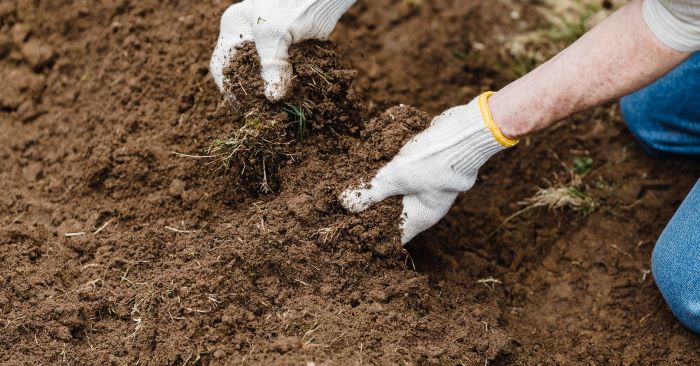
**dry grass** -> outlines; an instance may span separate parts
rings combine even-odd
[[[226,139],[212,141],[208,151],[209,156],[220,162],[224,169],[229,170],[238,161],[249,161],[267,157],[272,159],[289,155],[289,147],[290,141],[285,139],[284,128],[279,126],[280,122],[274,120],[264,121],[255,117],[248,117],[242,127],[234,132],[233,135]],[[244,164],[243,169],[247,168]]]
[[[259,182],[259,190],[262,194],[273,192],[271,178],[275,175],[278,164],[282,161],[293,156],[291,144],[295,141],[288,134],[288,122],[261,118],[252,113],[246,117],[244,125],[227,138],[213,141],[209,147],[206,158],[218,163],[223,171],[228,171],[235,168],[239,171],[235,173],[245,177],[252,177]],[[299,132],[303,133],[305,126],[305,119],[301,116],[302,121],[297,120]]]
[[[500,223],[489,235],[490,238],[509,222],[527,212],[537,208],[546,207],[552,210],[556,211],[568,209],[581,215],[582,217],[591,214],[598,207],[598,203],[594,197],[587,193],[587,187],[582,180],[590,170],[592,166],[592,160],[577,164],[576,161],[573,167],[567,169],[570,179],[564,182],[555,177],[555,183],[550,183],[548,187],[542,188],[538,188],[534,195],[523,200],[519,204],[525,207],[512,214]],[[583,172],[578,175],[577,172]]]
[[[326,244],[332,241],[338,237],[339,233],[339,229],[335,227],[326,227],[318,230],[312,234],[312,238],[317,238],[320,243]]]
[[[314,334],[320,327],[320,323],[314,323],[312,327],[307,331],[305,332],[301,338],[301,343],[303,348],[307,348],[311,346],[316,342],[316,338]]]
[[[574,175],[571,181],[567,183],[559,183],[546,188],[541,188],[532,196],[519,203],[528,209],[542,207],[547,207],[554,210],[568,208],[576,212],[580,212],[586,215],[594,211],[597,206],[596,201],[582,190],[581,176]]]

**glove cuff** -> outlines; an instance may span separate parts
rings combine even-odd
[[[451,111],[458,114],[453,120],[459,123],[457,129],[449,129],[444,132],[444,147],[450,149],[451,153],[448,158],[448,162],[455,172],[459,174],[469,174],[479,169],[493,155],[501,151],[516,145],[519,141],[509,138],[503,134],[493,119],[488,103],[488,98],[494,93],[485,92],[470,102],[467,106],[455,108],[447,112],[449,117]]]
[[[493,118],[488,102],[489,97],[495,93],[488,90],[477,97],[477,103],[484,123],[499,144],[506,148],[512,147],[518,144],[519,140],[517,139],[512,139],[507,137],[503,134]]]

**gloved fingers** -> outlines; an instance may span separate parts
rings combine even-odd
[[[382,201],[388,197],[405,193],[392,177],[392,169],[388,166],[381,169],[377,175],[372,180],[369,185],[364,184],[359,187],[346,189],[340,196],[340,201],[343,207],[349,211],[357,213],[365,210],[374,204]]]
[[[284,98],[287,94],[291,85],[292,73],[292,67],[288,59],[288,51],[291,41],[291,35],[276,32],[263,31],[258,33],[256,29],[256,46],[259,55],[262,70],[261,75],[265,83],[265,94],[268,100],[275,102]]]
[[[434,225],[447,213],[457,197],[457,193],[447,192],[434,192],[436,193],[417,195],[406,195],[403,199],[403,211],[400,224],[402,244],[406,244],[416,236]]]
[[[224,71],[234,54],[235,48],[247,41],[253,41],[253,34],[251,20],[251,11],[248,2],[240,2],[229,7],[222,16],[221,21],[221,28],[219,38],[210,63],[210,71],[215,82],[220,91],[224,92]]]

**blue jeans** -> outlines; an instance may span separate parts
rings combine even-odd
[[[630,130],[650,154],[663,157],[681,157],[695,159],[700,158],[700,52],[692,55],[689,59],[665,76],[641,90],[623,98],[620,103],[623,116]],[[657,242],[652,255],[652,272],[659,289],[672,311],[683,324],[694,332],[700,333],[700,179],[695,185],[666,227]]]

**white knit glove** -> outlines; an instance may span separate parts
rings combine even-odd
[[[341,203],[349,211],[360,212],[390,196],[403,195],[403,211],[400,226],[402,234],[402,243],[407,243],[418,234],[434,225],[446,214],[460,192],[469,190],[475,184],[478,169],[495,153],[515,145],[519,141],[510,139],[503,135],[493,120],[488,105],[488,98],[492,93],[488,92],[481,95],[465,106],[454,107],[433,119],[430,127],[417,135],[401,149],[391,162],[379,170],[369,185],[363,183],[360,187],[347,189],[340,196]]]
[[[254,41],[260,58],[262,69],[262,77],[266,83],[265,94],[269,100],[274,101],[282,99],[288,91],[292,75],[292,68],[288,61],[288,49],[291,44],[310,39],[326,40],[339,19],[356,0],[245,0],[229,7],[223,14],[219,39],[211,60],[210,67],[213,78],[220,90],[224,91],[224,70],[229,63],[236,47],[248,41]]]

